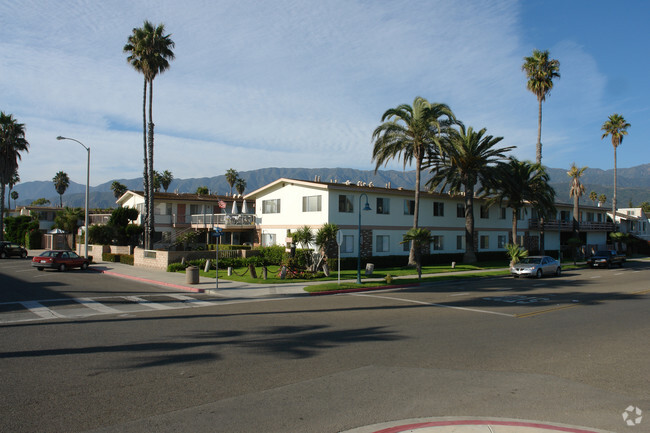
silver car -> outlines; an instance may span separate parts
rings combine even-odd
[[[550,275],[561,276],[561,267],[560,262],[548,256],[530,256],[523,259],[511,268],[511,274],[517,279],[519,276],[540,278],[544,275]]]

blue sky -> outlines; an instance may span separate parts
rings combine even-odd
[[[165,25],[176,44],[172,67],[154,81],[155,169],[172,171],[176,178],[207,177],[224,174],[229,167],[241,171],[267,167],[342,167],[371,169],[371,136],[384,111],[420,96],[447,104],[465,124],[503,138],[503,145],[518,146],[513,153],[521,159],[533,159],[537,130],[537,100],[527,89],[521,65],[534,48],[550,50],[551,57],[559,60],[561,76],[543,107],[543,163],[554,168],[569,168],[572,163],[602,169],[613,168],[613,150],[610,139],[601,140],[600,127],[611,113],[621,113],[632,126],[618,152],[618,167],[630,167],[650,162],[647,146],[650,127],[649,33],[650,3],[640,0],[612,1],[357,1],[352,0],[198,1],[30,1],[0,0],[0,108],[25,124],[31,152],[24,154],[19,170],[22,181],[50,180],[59,169],[68,173],[73,181],[85,184],[86,154],[76,142],[55,140],[59,134],[77,139],[92,148],[91,186],[115,179],[140,177],[142,172],[142,77],[129,66],[122,49],[133,27],[140,27],[145,19]],[[403,169],[397,161],[386,168]]]

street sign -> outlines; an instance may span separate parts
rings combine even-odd
[[[339,247],[342,243],[342,234],[341,230],[338,230],[336,234],[336,242]]]

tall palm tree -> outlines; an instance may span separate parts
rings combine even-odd
[[[60,196],[60,207],[63,207],[62,202],[62,196],[65,192],[69,186],[70,180],[66,172],[60,171],[55,174],[52,180],[56,191]]]
[[[173,180],[174,178],[173,174],[168,170],[164,170],[162,174],[160,176],[160,181],[162,186],[165,191],[166,193],[167,191],[169,186]]]
[[[238,172],[232,168],[231,168],[226,171],[225,176],[227,182],[230,186],[230,194],[232,197],[232,191],[234,186],[236,182],[239,177]]]
[[[522,66],[522,70],[526,73],[528,79],[526,88],[536,95],[539,104],[538,113],[538,131],[536,147],[536,162],[541,165],[542,153],[541,135],[542,115],[542,103],[553,88],[553,78],[560,78],[559,70],[560,64],[558,60],[549,58],[549,50],[542,51],[535,49],[530,57],[524,57],[525,62]]]
[[[573,213],[573,225],[574,237],[579,237],[579,199],[586,191],[585,186],[581,183],[580,178],[588,167],[586,166],[579,169],[573,162],[571,169],[567,173],[567,174],[571,180],[569,195],[574,198]]]
[[[16,170],[8,182],[9,192],[8,196],[11,197],[12,193],[12,190],[15,185],[20,182],[20,178],[17,169]],[[9,198],[8,200],[8,208],[11,208]]]
[[[243,178],[238,178],[235,184],[235,187],[238,194],[243,195],[244,192],[247,185],[246,180],[242,179]]]
[[[483,185],[487,185],[489,177],[493,175],[494,164],[506,158],[505,153],[515,147],[494,148],[504,138],[485,135],[486,129],[475,131],[470,127],[466,129],[464,125],[460,125],[460,131],[450,130],[447,137],[440,141],[438,153],[429,153],[428,159],[423,166],[430,169],[434,176],[426,183],[432,190],[440,186],[442,191],[448,186],[451,193],[464,193],[465,199],[465,215],[466,249],[463,260],[467,263],[476,263],[474,240],[474,225],[473,204],[476,185],[479,181]]]
[[[0,241],[4,240],[4,216],[5,186],[10,182],[13,175],[18,170],[18,162],[21,158],[21,152],[28,152],[29,144],[25,137],[25,128],[24,124],[18,123],[12,114],[7,115],[0,110]]]
[[[514,157],[510,157],[507,163],[500,163],[495,167],[494,174],[487,180],[487,184],[483,186],[491,197],[486,203],[490,204],[507,202],[508,207],[513,210],[512,221],[512,243],[517,244],[517,228],[518,222],[517,215],[527,203],[533,205],[533,208],[543,210],[537,214],[543,214],[545,210],[554,208],[555,191],[548,183],[550,178],[544,167],[540,164],[524,161],[520,161]]]
[[[624,135],[627,135],[627,128],[631,127],[630,123],[626,122],[623,116],[615,113],[609,116],[608,120],[603,124],[601,128],[604,132],[601,139],[611,135],[612,144],[614,148],[614,187],[612,207],[612,215],[613,221],[615,221],[617,202],[617,147],[622,143]]]
[[[589,195],[589,199],[591,200],[594,207],[597,200],[598,196],[596,192],[595,191],[591,191]]]
[[[153,81],[157,75],[169,69],[169,61],[175,58],[172,49],[175,45],[170,34],[165,34],[164,24],[160,24],[156,27],[150,22],[145,20],[142,28],[134,28],[122,51],[129,54],[127,60],[135,70],[143,74],[144,78],[143,105],[143,127],[145,164],[144,175],[146,224],[145,237],[145,248],[151,248],[154,231],[153,198],[154,168],[154,126],[152,109],[153,103]],[[149,95],[148,118],[146,110],[147,86]]]
[[[16,191],[12,191],[10,194],[11,199],[15,200],[14,201],[14,208],[16,208],[16,202],[19,197],[19,193]]]
[[[429,153],[437,151],[437,144],[448,132],[452,124],[457,123],[456,117],[446,104],[438,103],[432,103],[421,97],[416,97],[412,106],[404,104],[386,111],[381,118],[382,124],[375,129],[372,136],[374,143],[372,161],[376,162],[375,172],[377,172],[380,166],[395,158],[401,158],[405,168],[407,164],[414,164],[416,177],[415,186],[413,229],[418,227],[421,177],[422,166],[423,162]],[[412,242],[409,255],[409,265],[415,265],[415,248]]]

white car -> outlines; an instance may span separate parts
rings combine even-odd
[[[548,256],[530,256],[523,259],[511,268],[511,274],[517,279],[519,276],[540,278],[544,275],[550,275],[561,276],[561,267],[560,262]]]

